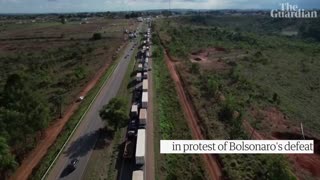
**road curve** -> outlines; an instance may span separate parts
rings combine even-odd
[[[47,177],[48,180],[64,179],[73,180],[78,179],[76,180],[81,180],[91,155],[98,138],[100,129],[103,128],[104,124],[98,114],[103,105],[107,104],[113,97],[115,97],[121,85],[123,79],[126,73],[131,57],[133,54],[132,48],[134,43],[130,42],[126,48],[117,66],[105,85],[103,87],[79,126],[52,168]],[[71,172],[67,167],[70,161],[76,157],[79,161],[75,170]],[[126,55],[130,55],[126,58],[125,57]]]

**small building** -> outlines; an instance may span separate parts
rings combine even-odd
[[[143,18],[142,17],[138,17],[137,20],[139,22],[143,22]]]

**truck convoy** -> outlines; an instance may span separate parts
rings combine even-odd
[[[134,159],[136,165],[135,170],[132,175],[132,180],[145,180],[144,174],[145,174],[144,170],[146,149],[146,132],[148,112],[147,110],[148,106],[149,91],[148,82],[148,74],[150,71],[149,64],[150,58],[150,54],[151,34],[150,23],[149,28],[145,34],[145,38],[142,42],[143,46],[142,50],[138,52],[137,58],[138,68],[138,72],[135,78],[136,82],[133,99],[133,103],[131,108],[130,117],[130,122],[128,128],[125,145],[123,156],[124,159],[132,160]]]

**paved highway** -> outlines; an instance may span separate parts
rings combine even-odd
[[[59,179],[72,180],[81,180],[84,173],[94,147],[97,141],[100,129],[104,127],[104,123],[99,116],[99,111],[103,105],[107,104],[113,97],[115,97],[121,85],[123,79],[126,73],[130,59],[133,54],[133,50],[130,49],[133,47],[134,42],[130,42],[127,46],[118,64],[113,73],[109,78],[107,83],[106,83],[88,111],[81,123],[68,143],[65,148],[62,154],[60,155],[55,164],[49,173],[46,179],[53,180]],[[72,172],[67,168],[71,160],[77,158],[79,161],[76,169]],[[141,23],[138,28],[141,29]],[[128,58],[124,56],[129,55]]]

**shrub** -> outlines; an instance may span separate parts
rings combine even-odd
[[[102,39],[102,37],[101,33],[94,33],[92,37],[92,40],[98,40]]]

